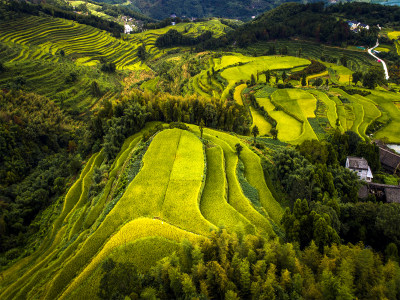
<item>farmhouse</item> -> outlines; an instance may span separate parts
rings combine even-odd
[[[380,161],[381,165],[385,171],[393,174],[397,172],[400,172],[400,155],[380,146],[379,149]]]
[[[363,158],[353,157],[348,156],[346,160],[346,168],[347,168],[357,173],[358,177],[362,180],[364,180],[368,182],[371,182],[373,177],[372,173],[368,164],[367,160]]]
[[[126,24],[125,26],[124,24],[124,33],[127,34],[128,34],[133,31],[133,27],[131,27],[135,25],[129,26],[131,25]]]
[[[376,199],[379,201],[381,201],[389,203],[400,203],[400,185],[390,185],[374,183],[367,183],[369,184],[363,187],[363,191],[360,190],[359,195],[360,199],[361,198],[365,198],[369,195],[367,194],[371,194],[375,195]],[[367,193],[365,196],[364,191],[365,189]],[[360,197],[360,193],[361,194],[363,195]]]
[[[369,25],[360,23],[361,22],[355,21],[347,21],[347,23],[352,31],[356,32],[360,29],[370,30],[369,29]]]

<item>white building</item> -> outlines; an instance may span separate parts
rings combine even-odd
[[[131,26],[127,24],[125,24],[124,27],[124,33],[127,34],[128,34],[134,30],[132,26],[135,26],[133,25]]]
[[[347,157],[346,162],[346,168],[347,168],[357,173],[358,177],[362,180],[364,180],[368,182],[371,182],[373,177],[371,170],[366,159],[362,158],[354,157]]]

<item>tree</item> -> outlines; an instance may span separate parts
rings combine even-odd
[[[348,60],[346,56],[344,55],[340,57],[340,62],[343,66],[347,67],[347,64]]]
[[[314,83],[314,85],[318,87],[322,85],[323,83],[322,77],[321,79],[320,77],[316,79]]]
[[[102,93],[101,92],[100,88],[97,82],[95,81],[93,81],[91,85],[91,92],[94,97],[100,97]]]
[[[250,82],[251,86],[255,85],[256,83],[255,77],[254,74],[251,74],[251,81]]]
[[[302,77],[301,84],[302,86],[306,86],[307,84],[306,80],[306,76],[304,73]]]
[[[101,67],[101,71],[110,73],[114,73],[116,71],[116,67],[115,63],[111,62],[107,62],[103,63]]]
[[[271,134],[274,140],[276,140],[278,135],[278,130],[276,128],[272,128],[270,131]]]
[[[240,156],[240,154],[243,149],[243,146],[239,143],[238,142],[235,146],[236,152],[238,156],[239,158]]]
[[[371,67],[368,71],[363,77],[363,86],[370,89],[374,89],[379,83],[383,83],[384,81],[384,73],[381,67]]]
[[[336,127],[339,127],[340,125],[340,120],[341,119],[337,118],[335,124]]]
[[[275,83],[277,84],[279,81],[279,75],[277,72],[275,75]]]
[[[270,82],[271,76],[270,70],[268,70],[265,72],[266,82],[268,84]]]
[[[362,82],[361,81],[363,77],[363,76],[362,72],[358,71],[352,74],[352,83],[353,81],[354,85],[357,85],[358,82]]]
[[[137,51],[137,55],[138,57],[141,61],[145,61],[147,57],[147,54],[146,49],[144,44],[143,44],[139,46]]]
[[[285,81],[287,79],[287,75],[285,71],[283,71],[282,76],[282,80]]]
[[[201,119],[199,129],[200,127],[201,139],[203,138],[203,131],[204,125],[205,127],[204,121],[205,120]]]
[[[254,143],[256,143],[256,136],[259,135],[259,130],[256,124],[252,129],[252,130],[251,132],[254,137]]]

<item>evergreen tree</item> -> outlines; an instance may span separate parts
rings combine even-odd
[[[253,127],[251,132],[254,137],[254,145],[256,142],[256,138],[258,134],[259,136],[259,130],[257,126],[258,125],[254,125],[254,127]]]
[[[301,80],[301,85],[304,86],[308,85],[307,84],[306,80],[306,76],[304,73]]]
[[[240,156],[240,154],[243,149],[243,146],[239,143],[238,142],[235,146],[236,152],[238,156],[239,158]]]

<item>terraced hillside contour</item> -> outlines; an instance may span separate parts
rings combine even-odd
[[[277,89],[274,73],[280,75],[278,82],[283,83],[281,76],[285,72],[292,73],[303,69],[311,62],[303,58],[287,56],[269,56],[251,57],[236,53],[231,54],[211,59],[209,69],[203,71],[189,80],[188,84],[189,90],[203,97],[210,97],[224,100],[229,99],[247,107],[252,121],[251,127],[257,125],[261,136],[271,136],[272,126],[276,126],[279,140],[292,144],[299,144],[308,139],[325,139],[327,134],[337,128],[342,132],[350,130],[355,132],[366,141],[372,138],[386,139],[390,142],[399,143],[400,129],[398,125],[398,93],[391,91],[374,90],[370,91],[362,88],[358,85],[349,86],[352,70],[346,67],[336,64],[323,62],[328,69],[324,72],[307,76],[308,82],[319,78],[323,78],[323,87],[316,87],[307,84],[303,87],[300,81],[293,80],[285,81],[295,87],[290,89]],[[372,63],[365,56],[363,52],[347,51],[355,57],[349,65],[358,67],[363,70]],[[376,121],[383,124],[373,137],[367,135],[368,127]],[[259,107],[257,108],[245,100],[249,93],[254,95]],[[264,72],[271,71],[271,80],[267,84]],[[345,89],[355,89],[355,93],[351,95]],[[372,93],[363,97],[362,93]],[[254,82],[249,82],[253,75]],[[338,87],[332,88],[332,83]],[[263,108],[263,112],[258,108]]]
[[[232,232],[244,230],[249,233],[262,232],[275,237],[283,210],[272,196],[264,180],[260,158],[243,144],[244,149],[239,159],[234,149],[234,145],[241,142],[238,137],[205,128],[203,139],[208,140],[206,148],[200,139],[198,126],[191,126],[191,131],[176,129],[167,129],[160,132],[147,142],[143,142],[141,132],[128,138],[111,166],[102,192],[94,197],[90,196],[93,171],[105,166],[103,151],[93,155],[86,165],[79,178],[66,194],[61,211],[39,248],[31,255],[17,262],[5,271],[0,282],[0,299],[24,298],[65,299],[75,298],[96,299],[101,277],[101,266],[103,261],[110,257],[120,262],[133,262],[141,269],[146,270],[159,259],[177,250],[182,240],[199,241],[206,239],[210,231],[222,226]],[[244,165],[244,175],[238,176],[238,164]],[[251,195],[243,189],[244,184],[256,192]],[[150,123],[147,128],[155,127]]]

